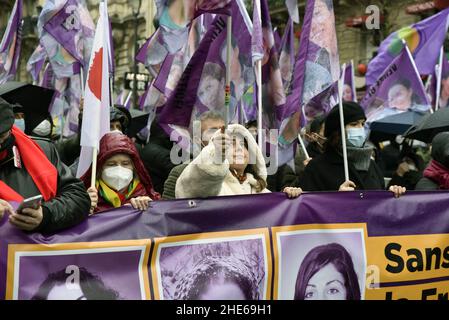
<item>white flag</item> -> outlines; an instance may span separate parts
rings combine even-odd
[[[84,105],[81,136],[81,143],[82,148],[77,173],[77,177],[81,176],[87,171],[91,164],[93,152],[98,152],[100,139],[110,130],[110,120],[109,99],[110,95],[109,88],[109,65],[108,61],[109,57],[108,42],[108,20],[106,8],[102,1],[100,4],[100,16],[97,24],[93,47],[90,60],[84,96]]]

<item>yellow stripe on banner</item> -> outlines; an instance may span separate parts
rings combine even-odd
[[[428,235],[394,236],[384,237],[369,237],[367,243],[367,250],[368,264],[377,267],[380,272],[379,279],[379,283],[394,283],[407,281],[433,279],[443,277],[449,277],[449,234],[430,234]]]

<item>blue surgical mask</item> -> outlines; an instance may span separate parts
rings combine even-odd
[[[361,128],[348,128],[347,131],[347,141],[350,146],[355,147],[361,148],[364,144],[366,139],[366,133],[364,128],[363,127]]]
[[[25,132],[25,120],[23,119],[15,119],[15,123],[14,121],[15,126],[19,128],[22,132]]]

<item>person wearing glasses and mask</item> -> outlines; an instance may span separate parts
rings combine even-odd
[[[324,148],[324,153],[311,160],[306,167],[304,173],[299,182],[299,186],[304,190],[311,191],[342,191],[365,190],[384,190],[384,178],[380,169],[372,159],[373,147],[369,146],[365,143],[367,139],[366,131],[364,127],[366,118],[363,108],[358,104],[354,102],[344,102],[343,105],[345,132],[346,132],[349,177],[350,181],[345,181],[342,144],[340,124],[340,114],[338,105],[334,106],[326,118],[324,133],[326,138],[326,142]],[[406,191],[403,187],[393,185],[388,189],[398,197]]]

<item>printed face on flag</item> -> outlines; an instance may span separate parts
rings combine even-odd
[[[367,117],[367,124],[388,116],[407,111],[412,111],[422,113],[427,112],[430,108],[430,103],[421,79],[414,66],[411,56],[405,46],[402,52],[388,67],[379,78],[374,85],[369,88],[366,95],[361,103],[365,110]]]
[[[351,86],[347,84],[344,84],[343,89],[343,95],[342,97],[344,101],[353,101],[353,94]]]

